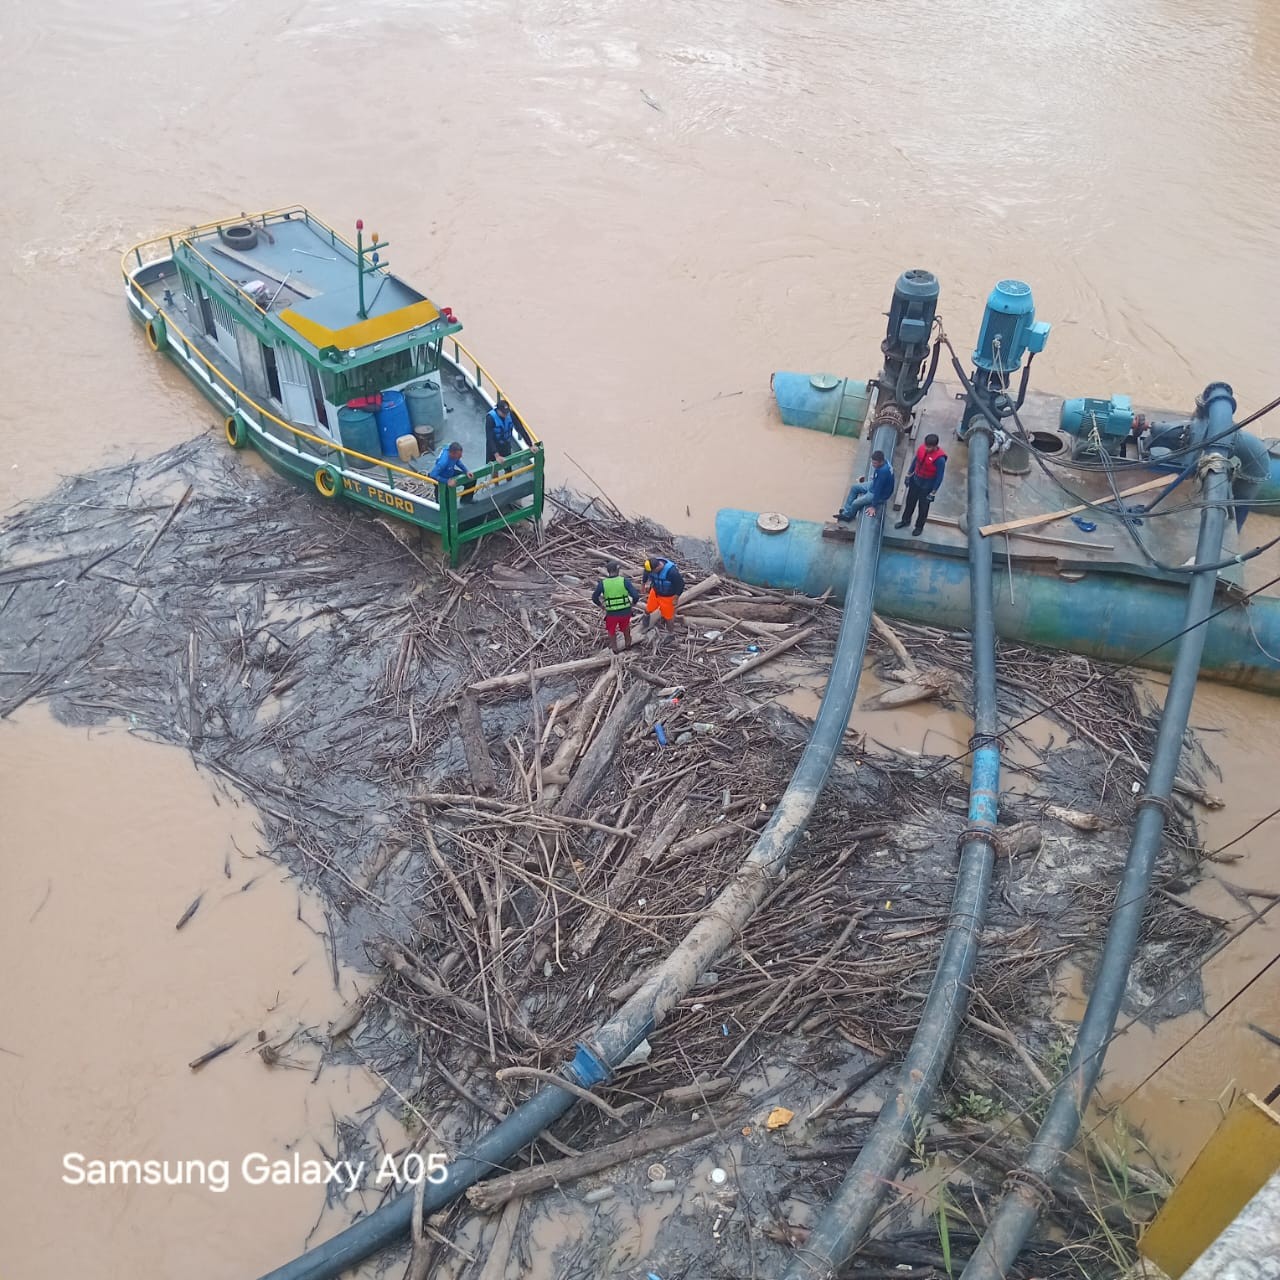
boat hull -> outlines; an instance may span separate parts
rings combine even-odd
[[[1102,570],[1059,572],[1044,566],[1012,565],[997,552],[995,615],[998,634],[1004,639],[1082,654],[1094,658],[1166,671],[1172,665],[1176,644],[1159,642],[1178,633],[1183,625],[1185,591],[1176,584]],[[853,556],[852,541],[824,538],[821,524],[793,520],[781,534],[760,531],[755,512],[727,509],[717,513],[716,530],[720,555],[727,572],[751,584],[818,595],[828,591],[841,599]],[[968,561],[921,548],[897,546],[888,538],[882,547],[875,599],[877,610],[893,618],[942,627],[966,629],[971,623]],[[1273,694],[1280,693],[1280,663],[1268,655],[1280,653],[1280,599],[1259,596],[1221,612],[1208,623],[1202,673],[1206,678]],[[1231,601],[1220,592],[1219,609]]]

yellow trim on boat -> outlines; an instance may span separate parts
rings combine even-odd
[[[424,300],[379,316],[371,317],[337,330],[331,329],[289,308],[278,313],[280,320],[287,324],[319,350],[330,346],[343,350],[365,347],[429,324],[439,318],[440,312],[430,301]]]

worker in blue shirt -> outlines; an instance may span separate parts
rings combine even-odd
[[[843,523],[851,522],[859,512],[865,510],[874,517],[878,506],[887,506],[894,492],[895,480],[892,468],[881,451],[877,450],[871,454],[871,470],[869,484],[865,476],[852,486],[842,508],[833,518]]]
[[[438,484],[456,488],[459,477],[465,476],[468,481],[474,481],[474,474],[468,470],[462,461],[463,445],[455,440],[442,450],[428,474]],[[462,494],[462,500],[467,501],[474,497],[474,491]]]
[[[495,406],[486,416],[486,463],[505,463],[507,456],[520,450],[521,445],[516,436],[517,420],[506,398],[499,398]],[[500,471],[509,472],[512,466],[495,469],[495,477]]]

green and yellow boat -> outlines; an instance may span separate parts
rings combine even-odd
[[[450,307],[437,305],[388,270],[385,243],[357,222],[354,244],[299,206],[190,227],[134,246],[122,259],[128,305],[152,349],[173,358],[223,414],[226,440],[236,450],[252,444],[280,472],[303,479],[326,501],[349,500],[436,533],[455,564],[463,544],[543,513],[543,444],[514,409],[514,448],[501,463],[485,463],[485,418],[499,401],[511,399],[456,337],[461,327]],[[463,462],[475,479],[440,485],[429,474],[439,451],[455,440],[463,444]]]

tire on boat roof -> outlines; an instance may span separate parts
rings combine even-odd
[[[257,230],[247,223],[236,224],[221,228],[219,234],[224,243],[238,250],[249,250],[256,246],[258,238]]]
[[[154,316],[148,319],[144,327],[144,331],[147,343],[153,351],[160,352],[166,344],[167,336],[165,321],[163,315],[157,312]]]
[[[229,445],[234,449],[242,449],[248,442],[248,433],[246,424],[239,413],[232,413],[225,418],[224,425],[225,436]]]
[[[336,497],[341,488],[341,479],[336,469],[331,466],[324,466],[317,469],[314,474],[314,481],[318,494],[327,499],[332,499]]]

